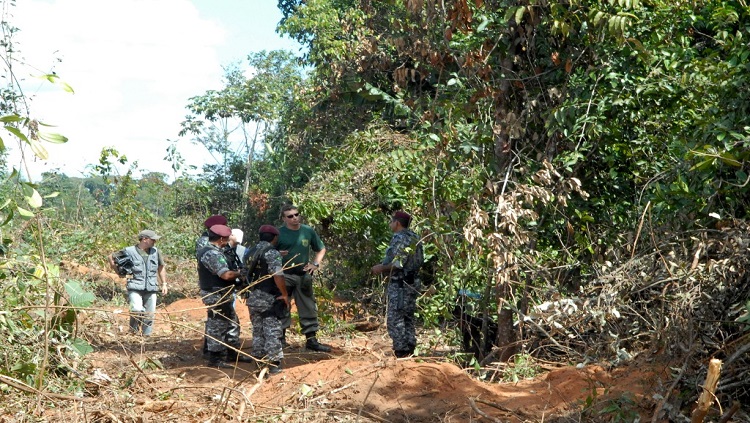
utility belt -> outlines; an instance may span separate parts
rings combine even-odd
[[[415,273],[409,273],[399,272],[391,275],[391,282],[397,284],[402,287],[406,284],[407,285],[414,285],[416,280]]]
[[[255,285],[251,287],[250,286],[249,291],[254,291],[259,290],[259,291],[267,293],[274,296],[280,296],[281,294],[282,293],[278,290],[279,289],[274,287],[274,289],[266,288],[263,287],[259,285]]]
[[[292,268],[284,269],[284,274],[294,275],[301,276],[307,274],[307,272],[303,270],[304,266],[304,265],[300,264],[293,267]]]

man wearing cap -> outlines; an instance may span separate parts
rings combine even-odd
[[[234,294],[235,282],[240,276],[239,270],[230,270],[225,256],[222,251],[227,244],[232,230],[225,225],[212,225],[207,232],[209,243],[197,252],[200,293],[203,302],[208,308],[205,329],[208,364],[213,367],[225,368],[233,367],[224,360],[250,362],[254,360],[240,353],[239,322],[234,306]]]
[[[143,230],[138,235],[138,244],[124,248],[120,253],[127,256],[133,264],[132,273],[127,282],[127,289],[130,311],[130,329],[132,333],[150,337],[153,330],[153,320],[156,307],[157,294],[160,290],[164,296],[168,291],[164,261],[154,244],[161,237],[151,230]],[[112,268],[118,270],[112,253],[108,258],[109,263]]]
[[[393,349],[396,357],[407,357],[413,354],[417,343],[414,318],[414,314],[416,310],[416,299],[418,295],[420,284],[418,273],[423,261],[423,249],[419,237],[409,229],[411,218],[409,214],[402,211],[396,211],[392,217],[389,227],[394,234],[386,251],[384,261],[372,267],[372,274],[386,274],[390,276],[390,281],[387,287],[387,330],[393,342]]]
[[[227,220],[225,216],[219,215],[212,215],[204,221],[205,231],[201,235],[196,241],[196,259],[198,259],[198,253],[201,249],[209,244],[208,229],[214,225],[227,225]],[[202,354],[204,358],[208,358],[207,339],[204,339]],[[235,335],[239,338],[239,332]],[[239,331],[239,325],[236,329]]]
[[[332,347],[319,342],[316,335],[319,328],[317,307],[312,283],[314,270],[317,270],[326,252],[324,244],[313,228],[301,223],[301,217],[297,207],[293,205],[284,205],[281,210],[281,217],[284,223],[279,229],[279,239],[277,247],[284,258],[284,276],[287,290],[294,300],[297,307],[301,331],[306,337],[306,348],[313,351],[330,352]],[[282,322],[282,343],[285,343],[285,330],[291,326],[291,317],[288,312]],[[315,253],[310,261],[311,251]]]
[[[208,230],[211,226],[216,225],[227,225],[227,221],[226,217],[219,215],[212,215],[204,221],[204,225],[205,229],[206,229],[196,241],[196,259],[198,253],[201,249],[209,244],[208,237]]]
[[[245,267],[248,273],[247,277],[250,284],[249,293],[246,300],[251,319],[253,335],[252,348],[252,355],[257,358],[263,358],[270,363],[269,374],[276,374],[281,372],[281,361],[283,357],[283,348],[280,340],[282,333],[281,320],[289,309],[289,300],[282,268],[282,257],[275,247],[278,243],[279,230],[271,225],[262,225],[259,229],[259,243],[247,251],[245,262]]]

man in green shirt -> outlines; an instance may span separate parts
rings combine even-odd
[[[301,217],[297,207],[293,205],[284,205],[281,210],[281,217],[284,225],[279,228],[279,239],[277,247],[283,258],[284,277],[287,290],[296,304],[302,333],[306,336],[306,348],[314,351],[325,352],[330,352],[332,347],[318,342],[316,334],[319,329],[317,307],[312,284],[314,271],[318,269],[326,251],[324,244],[313,228],[301,223]],[[282,320],[282,327],[284,331],[281,342],[285,344],[285,332],[291,325],[291,317],[288,313]],[[314,253],[311,261],[311,252]]]

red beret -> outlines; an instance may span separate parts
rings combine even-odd
[[[204,221],[204,225],[205,227],[210,229],[212,226],[217,225],[226,225],[227,221],[226,217],[219,215],[213,215]]]
[[[219,236],[223,237],[227,237],[231,236],[231,228],[225,225],[217,224],[210,227],[209,230],[213,233]]]
[[[405,212],[401,211],[398,211],[393,214],[393,218],[396,219],[396,218],[400,219],[404,219],[408,222],[412,221],[411,220],[411,215]]]
[[[258,233],[268,233],[276,235],[280,234],[278,229],[275,226],[271,225],[261,225],[259,229]]]

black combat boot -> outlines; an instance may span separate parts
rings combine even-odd
[[[211,351],[207,353],[209,354],[208,363],[208,367],[225,368],[232,368],[233,366],[225,361],[224,361],[222,352],[211,352]]]
[[[227,361],[230,363],[234,363],[238,362],[245,363],[253,363],[256,361],[250,356],[232,349],[227,351]]]
[[[325,353],[331,352],[331,347],[327,345],[319,343],[316,337],[316,332],[306,334],[307,339],[306,344],[306,348],[313,351],[322,352],[327,352]]]
[[[283,369],[282,370],[281,362],[279,361],[274,361],[270,363],[269,368],[269,375],[273,375],[281,373]]]

